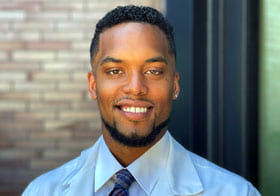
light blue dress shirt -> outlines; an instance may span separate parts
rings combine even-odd
[[[130,164],[127,168],[134,177],[135,181],[128,190],[131,196],[135,195],[140,196],[149,196],[158,180],[166,165],[169,153],[169,144],[168,135],[166,135],[144,154],[136,160]],[[101,141],[98,155],[95,173],[95,189],[96,195],[101,196],[108,196],[113,188],[114,184],[114,174],[123,168],[115,158],[110,151],[102,138]]]
[[[188,151],[175,141],[168,131],[162,139],[144,154],[126,168],[135,176],[136,182],[132,184],[130,190],[130,196],[144,196],[148,195],[155,196],[182,196],[186,195],[201,196],[260,196],[259,192],[247,181],[243,178],[224,169],[214,164],[203,158]],[[109,150],[101,136],[97,142],[90,148],[82,152],[80,156],[56,169],[40,176],[30,183],[22,195],[24,196],[98,196],[108,195],[113,187],[113,177],[116,172],[122,168]]]

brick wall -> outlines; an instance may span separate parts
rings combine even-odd
[[[0,195],[11,196],[20,195],[27,183],[38,175],[67,161],[78,155],[81,150],[93,144],[100,134],[100,122],[96,103],[88,98],[86,74],[89,70],[89,54],[88,49],[96,21],[107,11],[118,5],[138,3],[155,7],[163,10],[163,0],[79,0],[1,0],[0,5]]]

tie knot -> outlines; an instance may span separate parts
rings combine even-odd
[[[114,189],[115,188],[119,188],[124,190],[129,188],[130,186],[135,180],[133,176],[131,174],[127,169],[124,169],[120,170],[120,171],[116,173],[116,181]]]

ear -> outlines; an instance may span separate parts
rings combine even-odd
[[[174,100],[177,99],[178,96],[180,92],[180,87],[179,82],[180,76],[178,72],[175,72],[174,77],[174,85],[173,89],[174,87],[173,94],[173,98]]]
[[[92,99],[96,99],[97,98],[96,89],[95,77],[93,73],[94,72],[88,72],[88,78],[89,92]]]

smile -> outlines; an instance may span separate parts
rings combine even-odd
[[[121,110],[125,112],[136,113],[146,113],[148,109],[147,107],[122,107]]]

